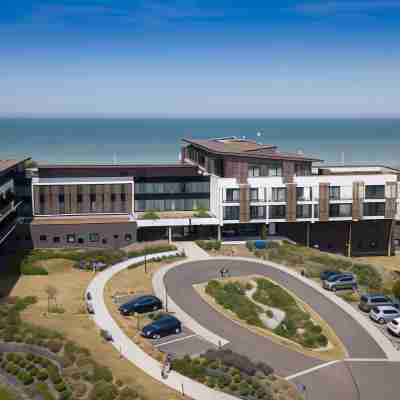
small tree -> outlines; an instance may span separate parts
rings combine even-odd
[[[49,285],[45,288],[45,289],[48,299],[48,312],[50,312],[50,302],[53,301],[54,301],[56,308],[57,306],[57,301],[58,289],[53,286]]]
[[[400,299],[400,280],[397,280],[394,284],[392,290],[392,292],[394,296],[396,299]]]
[[[264,224],[262,224],[260,232],[260,237],[262,240],[266,240],[267,238],[267,232],[266,225]]]

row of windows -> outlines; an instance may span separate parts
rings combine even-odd
[[[73,234],[68,234],[63,238],[66,243],[72,244],[76,243],[80,244],[84,244],[86,242],[93,243],[97,243],[101,241],[102,244],[108,244],[108,238],[100,238],[100,233],[89,233],[86,235],[79,235],[72,233]],[[46,235],[40,235],[39,240],[42,242],[46,242],[51,241],[56,244],[61,243],[61,236],[57,236],[49,237]],[[131,242],[133,239],[133,235],[130,233],[126,233],[123,235],[125,242]],[[120,238],[118,234],[114,234],[113,237],[114,240],[118,240]]]
[[[238,206],[223,207],[223,220],[240,220],[240,207]],[[282,219],[286,218],[286,206],[284,205],[269,206],[269,219]],[[250,206],[250,219],[262,219],[266,218],[266,206]]]
[[[276,163],[257,165],[249,165],[248,172],[248,177],[258,177],[262,176],[269,177],[278,177],[283,175],[282,163],[278,162]],[[311,169],[310,164],[299,163],[295,163],[294,169],[294,173],[298,176],[307,176],[311,175]]]
[[[135,193],[142,194],[158,194],[167,193],[171,194],[192,193],[209,193],[210,189],[209,182],[167,182],[161,183],[135,183]]]
[[[135,211],[139,212],[152,210],[157,211],[192,211],[198,209],[209,209],[210,205],[209,199],[162,199],[158,200],[135,200]]]

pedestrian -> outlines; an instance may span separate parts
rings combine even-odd
[[[221,268],[220,271],[220,275],[222,280],[224,277],[224,268]]]

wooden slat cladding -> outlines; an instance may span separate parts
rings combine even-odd
[[[109,184],[105,184],[104,187],[104,212],[107,213],[111,213],[111,185]]]
[[[43,187],[44,197],[44,201],[43,214],[48,215],[52,213],[52,197],[51,193],[50,188],[49,186],[45,186]]]
[[[240,193],[240,222],[249,222],[250,218],[250,198],[249,194],[250,190],[250,186],[247,184],[241,184],[239,185]]]
[[[90,185],[81,185],[82,189],[82,213],[90,213]]]
[[[132,186],[131,184],[127,184],[126,186],[127,196],[127,212],[131,214],[133,213],[132,198],[133,200]]]
[[[292,161],[283,161],[282,166],[282,171],[283,181],[286,183],[291,183],[293,182],[293,178],[295,174],[295,163]]]
[[[240,184],[241,183],[245,183],[247,182],[248,174],[248,163],[245,161],[243,161],[235,159],[225,159],[224,162],[224,177],[233,178],[237,178]]]
[[[54,185],[50,187],[51,192],[53,201],[52,205],[51,214],[60,214],[60,205],[59,198],[60,188],[58,185]]]
[[[364,184],[363,182],[353,182],[353,194],[352,215],[352,219],[354,220],[358,220],[362,219],[363,213],[363,194],[362,196]]]
[[[320,183],[319,186],[319,217],[320,221],[328,221],[329,219],[329,184],[327,183]]]
[[[397,182],[388,182],[386,183],[385,192],[385,197],[386,201],[385,208],[385,218],[391,219],[395,218],[396,213],[397,191]]]
[[[40,209],[40,187],[38,186],[34,186],[33,190],[34,202],[34,213],[37,215],[41,214]]]
[[[101,213],[105,212],[104,211],[104,185],[96,185],[96,212]]]
[[[70,212],[71,214],[75,214],[78,212],[77,209],[78,208],[77,203],[77,186],[75,185],[71,185],[69,191],[70,189]]]
[[[286,209],[287,217],[286,217],[288,222],[295,222],[296,220],[297,203],[296,188],[296,184],[292,183],[288,183],[287,186],[287,205]]]

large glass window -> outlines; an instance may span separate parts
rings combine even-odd
[[[286,192],[287,192],[286,188],[272,188],[272,201],[275,202],[286,202]]]
[[[259,201],[259,188],[251,188],[250,191],[250,200],[253,201]]]
[[[363,215],[366,216],[385,216],[385,203],[364,203],[363,208]]]
[[[282,219],[286,218],[286,206],[284,205],[272,205],[274,206],[270,206],[270,213],[269,218],[272,219]]]
[[[226,201],[229,202],[239,202],[240,200],[240,189],[226,189]]]
[[[261,176],[261,171],[259,166],[249,166],[248,173],[249,176],[252,177],[257,177]]]
[[[329,212],[330,217],[351,217],[352,215],[352,204],[331,204],[330,207],[330,214]]]
[[[329,199],[332,200],[340,200],[340,186],[330,186],[329,189]]]
[[[230,206],[228,207],[224,207],[224,220],[239,220],[240,211],[240,207],[236,206]]]
[[[264,219],[266,216],[266,207],[264,206],[251,206],[250,209],[250,218],[253,219]]]
[[[140,212],[152,210],[157,211],[192,211],[198,209],[209,209],[209,199],[198,199],[163,199],[135,200],[135,211]]]
[[[365,186],[365,198],[368,199],[384,199],[385,197],[385,186],[383,185],[369,185]]]
[[[312,188],[310,187],[297,187],[296,189],[296,193],[297,201],[308,201],[312,200]]]
[[[311,218],[312,216],[312,206],[310,205],[297,205],[297,214],[296,212],[297,218]]]
[[[282,176],[282,167],[279,165],[272,165],[268,167],[268,176]]]

